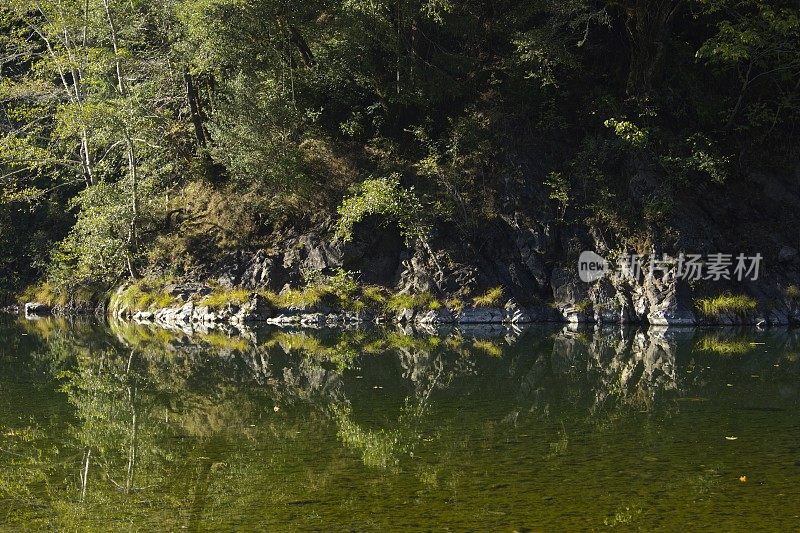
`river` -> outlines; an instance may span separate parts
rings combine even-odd
[[[130,324],[48,319],[29,321],[8,319],[0,321],[0,524],[4,529],[89,530],[546,530],[799,530],[800,522],[800,333],[789,330],[661,330],[621,329],[572,331],[561,326],[534,326],[523,330],[481,329],[406,332],[394,329],[314,330],[257,329],[237,332],[186,333]]]

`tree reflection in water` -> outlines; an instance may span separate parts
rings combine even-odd
[[[568,507],[568,488],[598,494],[583,510],[595,515],[594,528],[648,519],[654,496],[620,485],[616,492],[638,494],[633,500],[600,494],[591,477],[628,467],[628,480],[653,469],[666,477],[653,483],[684,498],[711,498],[725,464],[707,465],[691,476],[680,467],[674,475],[661,461],[671,454],[690,454],[697,450],[679,444],[679,436],[698,423],[698,404],[711,404],[734,388],[750,395],[750,403],[770,403],[781,420],[787,405],[797,405],[798,334],[787,332],[610,329],[582,331],[539,326],[523,330],[446,330],[415,333],[384,329],[299,331],[263,329],[234,332],[180,332],[118,322],[106,327],[91,322],[41,321],[3,324],[2,364],[8,378],[2,385],[10,401],[3,409],[1,505],[7,523],[74,529],[128,524],[140,528],[212,528],[239,524],[319,526],[333,520],[356,527],[374,527],[383,523],[364,506],[363,498],[381,497],[368,505],[448,503],[438,514],[487,526],[545,524],[549,513],[564,514],[544,503],[522,507],[520,498],[550,491]],[[507,510],[497,515],[478,510],[501,501]],[[533,471],[548,472],[558,486],[530,477]],[[703,419],[714,440],[726,428]],[[409,508],[408,523],[419,517]]]

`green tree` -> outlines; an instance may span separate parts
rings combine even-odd
[[[725,121],[725,129],[731,129],[747,108],[747,123],[750,127],[774,129],[777,123],[795,119],[800,109],[800,11],[794,1],[765,2],[757,0],[736,1],[724,0],[699,0],[702,15],[716,21],[716,33],[701,46],[696,56],[711,65],[735,70],[740,86]]]

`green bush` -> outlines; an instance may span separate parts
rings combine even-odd
[[[399,176],[393,175],[387,178],[365,180],[357,188],[355,194],[345,199],[339,207],[338,212],[340,216],[336,229],[336,237],[348,242],[352,237],[352,232],[356,224],[368,216],[374,214],[385,216],[398,224],[401,233],[407,243],[416,238],[424,238],[431,228],[425,222],[424,209],[422,204],[412,189],[405,189],[399,185]]]

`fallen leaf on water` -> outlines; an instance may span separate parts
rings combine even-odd
[[[735,436],[725,436],[725,439],[731,441],[736,440],[739,438]]]
[[[745,482],[747,481],[747,477],[746,475],[742,475],[739,477],[739,481],[741,482]]]

